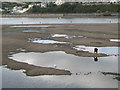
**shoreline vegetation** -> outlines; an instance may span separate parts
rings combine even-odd
[[[84,17],[89,18],[117,18],[119,14],[118,15],[120,7],[119,3],[115,2],[117,3],[102,3],[94,2],[89,3],[75,2],[66,2],[60,5],[54,4],[56,3],[51,2],[47,3],[49,2],[44,3],[40,2],[36,2],[32,3],[33,2],[27,2],[23,4],[17,3],[7,2],[3,2],[2,5],[2,7],[0,7],[1,11],[0,10],[1,15],[0,16],[3,17],[55,17],[72,18],[86,18]]]
[[[114,13],[110,15],[105,15],[102,13],[76,13],[78,14],[73,13],[69,14],[71,13],[66,14],[68,13],[64,14],[56,14],[48,13],[44,14],[40,13],[42,14],[19,14],[15,15],[14,13],[14,15],[10,14],[0,14],[0,17],[4,17],[2,18],[6,17],[10,18],[19,17],[23,17],[36,18],[60,18],[58,17],[67,18],[118,18],[119,14],[118,13]]]
[[[53,13],[55,14],[64,13],[62,14],[66,13],[70,14],[71,13],[77,14],[77,13],[81,14],[82,13],[91,13],[89,14],[93,13],[102,14],[105,16],[111,16],[112,13],[118,13],[119,11],[119,7],[120,5],[116,3],[117,4],[113,3],[109,3],[103,4],[95,2],[96,3],[88,3],[90,4],[84,3],[86,4],[82,3],[78,3],[74,2],[73,3],[67,2],[60,5],[57,5],[53,3],[48,4],[45,8],[41,8],[41,6],[36,6],[36,5],[31,8],[27,11],[29,14],[32,13],[37,13],[35,14],[40,13]]]

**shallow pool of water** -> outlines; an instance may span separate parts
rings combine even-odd
[[[62,37],[67,38],[69,36],[65,34],[52,34],[51,37]]]
[[[69,42],[63,42],[52,40],[42,40],[39,38],[29,38],[29,41],[34,43],[47,44],[69,44]]]
[[[25,53],[18,53],[14,54],[11,56],[9,58],[19,62],[24,62],[30,64],[36,65],[38,66],[49,67],[53,67],[54,69],[54,65],[58,66],[55,68],[69,70],[73,73],[88,72],[100,72],[98,71],[107,72],[118,72],[118,56],[114,56],[104,57],[96,58],[99,60],[97,61],[93,58],[95,57],[91,58],[93,57],[83,57],[77,56],[70,54],[66,54],[65,52],[61,51],[54,51],[54,52],[38,53],[33,52]]]
[[[41,31],[37,30],[25,30],[22,32],[27,33],[35,33],[33,32],[38,33]]]
[[[72,36],[64,34],[52,34],[51,37],[57,38],[55,37],[61,38],[61,37],[69,39],[69,38],[73,38],[78,37],[80,38],[84,36]]]
[[[22,25],[24,26],[9,26],[12,27],[37,27],[46,28],[50,26],[51,25],[26,25],[28,26]]]
[[[25,52],[26,50],[22,48],[19,48],[15,50]]]
[[[120,39],[110,39],[110,41],[116,42],[120,42]]]
[[[102,53],[110,55],[118,55],[118,53],[119,55],[118,50],[120,47],[113,47],[115,46],[111,47],[98,47],[86,46],[82,45],[78,45],[74,47],[73,48],[79,51],[87,51],[93,53],[94,53],[94,48],[98,48],[98,53]]]

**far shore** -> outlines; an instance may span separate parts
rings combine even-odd
[[[83,13],[69,14],[50,14],[46,13],[48,14],[13,14],[15,15],[9,14],[4,14],[0,15],[0,17],[7,18],[18,18],[22,17],[33,18],[56,18],[60,17],[65,18],[118,18],[118,13],[114,13],[110,15],[103,15],[103,13],[89,13],[85,14],[87,13]]]

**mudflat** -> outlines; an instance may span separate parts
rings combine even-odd
[[[108,55],[104,54],[101,54],[103,53],[97,54],[92,53],[85,51],[78,51],[73,48],[74,47],[77,45],[94,46],[101,47],[106,46],[104,47],[111,46],[118,46],[119,44],[119,42],[113,42],[109,40],[112,39],[118,39],[119,34],[118,31],[118,24],[49,24],[49,27],[12,27],[15,26],[24,26],[22,25],[3,25],[2,28],[2,49],[2,54],[3,58],[2,65],[6,65],[9,68],[15,70],[19,70],[24,69],[26,74],[26,75],[30,76],[45,75],[71,75],[71,72],[66,70],[61,70],[53,68],[47,67],[42,67],[31,65],[30,65],[27,63],[18,62],[13,60],[8,59],[8,55],[11,55],[11,52],[15,53],[22,52],[18,50],[17,49],[21,48],[27,50],[24,52],[40,52],[57,51],[64,51],[65,53],[72,54],[79,56],[88,57],[104,57]],[[61,43],[61,44],[58,43],[50,44],[34,43],[28,40],[31,38],[39,38],[43,40],[53,40],[63,42],[69,42],[70,44]],[[50,36],[55,34],[64,34],[72,37],[73,38],[57,37],[51,37],[53,36]],[[24,30],[30,30],[35,31],[33,30],[37,30],[40,32],[24,32]]]

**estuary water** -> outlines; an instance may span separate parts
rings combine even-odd
[[[1,22],[0,23],[0,25],[6,25],[13,24],[11,25],[16,24],[68,24],[77,23],[75,24],[80,23],[118,23],[118,19],[116,18],[117,19],[107,18],[60,18],[62,19],[54,18],[0,18],[0,21],[3,21]]]

